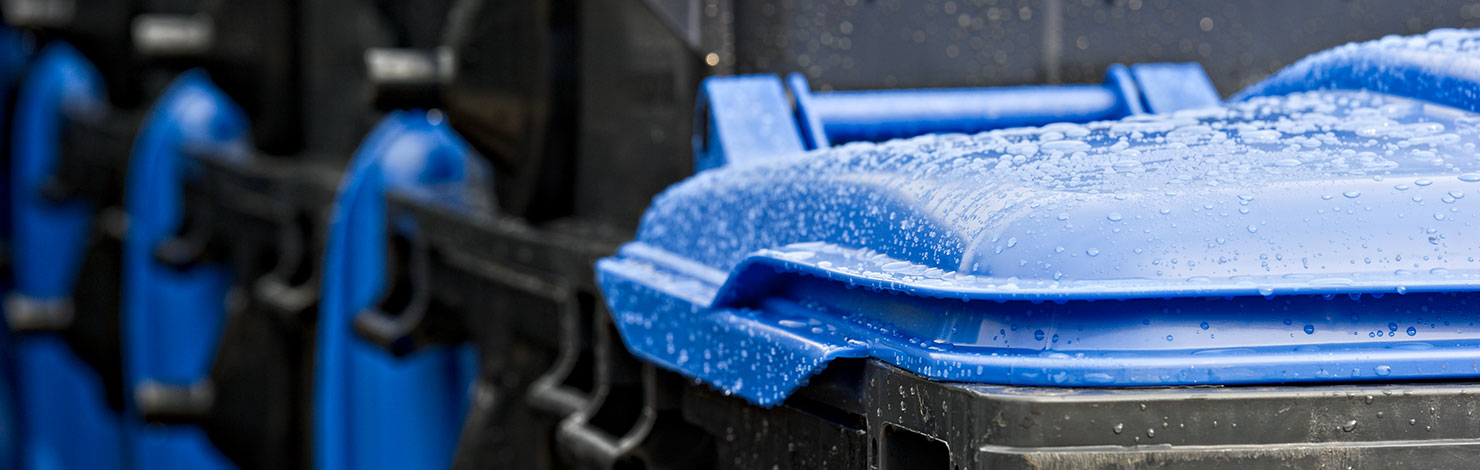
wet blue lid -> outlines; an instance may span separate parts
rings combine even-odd
[[[637,355],[763,405],[777,403],[834,357],[876,357],[932,379],[1033,385],[1112,386],[1454,377],[1480,375],[1480,331],[1473,327],[1480,251],[1475,223],[1480,222],[1480,118],[1438,83],[1457,78],[1451,67],[1432,73],[1400,52],[1385,64],[1390,82],[1342,81],[1340,70],[1315,78],[1300,70],[1344,67],[1326,56],[1371,57],[1353,49],[1411,47],[1421,41],[1468,44],[1474,33],[1445,31],[1431,37],[1392,39],[1337,49],[1301,62],[1222,107],[1086,124],[1065,124],[964,135],[935,135],[734,164],[699,174],[656,197],[635,240],[597,266],[600,284],[626,343]],[[1368,76],[1368,69],[1346,66],[1347,73]],[[1310,83],[1308,92],[1286,82]]]

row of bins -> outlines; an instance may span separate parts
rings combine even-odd
[[[1326,29],[1255,27],[1253,14],[1213,4],[910,5],[849,2],[314,1],[222,2],[6,2],[1,64],[15,100],[9,116],[9,249],[0,427],[4,468],[957,468],[1463,466],[1474,453],[1475,332],[1468,301],[1476,282],[1467,188],[1479,179],[1474,32],[1456,29],[1349,45],[1313,55],[1223,101],[1217,87],[1232,91],[1309,51],[1403,27],[1476,17],[1461,4],[1269,5],[1296,18],[1338,12],[1363,20]],[[1023,67],[1006,45],[921,56],[920,48],[1042,27],[1043,63]],[[1158,43],[1060,62],[1066,36],[1084,54],[1155,29],[1215,31],[1173,54]],[[1254,33],[1298,45],[1267,51],[1252,47]],[[1097,79],[1099,84],[967,87]]]

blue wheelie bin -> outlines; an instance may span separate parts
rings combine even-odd
[[[811,410],[862,437],[860,463],[888,469],[940,464],[954,468],[1079,468],[1114,464],[1214,468],[1256,464],[1280,467],[1383,465],[1466,466],[1478,454],[1472,420],[1480,334],[1472,302],[1480,285],[1474,192],[1480,189],[1480,72],[1480,32],[1443,30],[1416,37],[1392,37],[1318,53],[1243,91],[1227,103],[1113,120],[917,137],[814,147],[817,126],[795,126],[779,92],[714,96],[720,78],[709,80],[709,130],[696,151],[702,171],[654,198],[635,239],[597,265],[599,283],[622,339],[635,356],[759,407]],[[861,370],[845,387],[816,391],[848,370]],[[824,118],[822,135],[836,135]]]
[[[220,331],[226,319],[227,296],[230,280],[226,267],[219,263],[180,264],[163,261],[173,257],[165,252],[174,245],[162,243],[179,231],[185,218],[184,183],[192,174],[194,161],[185,157],[188,152],[206,153],[218,158],[241,158],[248,153],[246,115],[200,71],[190,71],[176,78],[153,106],[135,141],[126,185],[125,206],[129,221],[124,243],[124,281],[122,319],[125,389],[138,391],[145,384],[160,383],[189,387],[199,382],[208,374]],[[126,417],[133,465],[138,468],[225,468],[230,466],[199,428],[149,426],[140,414],[132,412]]]
[[[382,349],[354,335],[355,329],[395,330],[398,322],[416,324],[427,308],[426,285],[407,293],[388,288],[387,272],[425,272],[427,260],[418,258],[416,226],[410,219],[388,219],[385,199],[388,192],[413,193],[439,188],[485,184],[490,176],[485,164],[435,111],[396,111],[388,115],[363,141],[339,186],[325,250],[314,388],[314,461],[316,468],[447,468],[451,463],[467,405],[476,364],[471,345],[439,346],[413,351],[396,344]],[[357,321],[361,310],[381,312],[364,318],[380,319],[373,326]],[[400,249],[387,245],[391,235],[408,243]],[[409,355],[396,359],[390,352]],[[461,203],[454,197],[446,203]]]
[[[17,364],[18,401],[21,405],[22,468],[121,468],[124,458],[120,415],[109,407],[99,376],[72,351],[64,337],[51,333],[71,322],[70,296],[80,272],[94,214],[84,201],[49,201],[42,189],[57,170],[63,124],[67,117],[99,112],[105,105],[98,72],[70,46],[55,42],[41,51],[29,69],[19,92],[13,129],[10,198],[13,227],[13,266],[15,282],[6,299],[6,321],[12,332],[37,331],[41,334],[18,334],[13,338]]]

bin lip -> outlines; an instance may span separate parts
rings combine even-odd
[[[661,250],[635,243],[597,264],[598,277],[625,345],[637,356],[763,406],[778,404],[834,359],[873,357],[937,381],[1025,386],[1078,387],[1127,387],[1409,380],[1472,377],[1480,373],[1480,336],[1473,331],[1474,284],[1452,289],[1435,283],[1400,294],[1334,298],[1324,286],[1242,296],[1229,292],[1178,292],[1164,297],[1122,298],[1107,302],[1081,296],[1048,298],[1011,294],[1002,295],[915,290],[901,282],[863,277],[815,266],[831,258],[832,247],[804,245],[805,250],[758,252],[719,285],[719,271],[686,263]],[[785,257],[803,252],[813,254],[803,261]]]
[[[729,274],[688,260],[660,248],[640,242],[624,243],[615,257],[604,259],[604,263],[637,262],[661,265],[664,270],[681,274],[693,282],[692,288],[675,292],[691,301],[712,307],[746,303],[768,294],[749,289],[747,277],[789,274],[813,277],[855,287],[922,297],[968,301],[1077,301],[1252,296],[1271,297],[1291,295],[1372,295],[1480,291],[1480,270],[1417,272],[1402,275],[1397,283],[1392,273],[1359,273],[1344,275],[1237,276],[1172,280],[1140,279],[1061,281],[975,276],[900,260],[873,250],[842,247],[824,242],[806,242],[759,250],[745,257]]]

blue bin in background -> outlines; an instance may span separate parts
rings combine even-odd
[[[185,156],[187,152],[207,153],[218,158],[243,158],[247,153],[247,126],[245,114],[198,70],[178,76],[163,92],[146,117],[133,148],[124,201],[129,220],[124,246],[123,348],[126,391],[134,392],[144,384],[159,383],[188,387],[202,381],[208,373],[226,314],[227,292],[230,285],[229,273],[224,265],[213,263],[178,265],[161,261],[157,249],[179,231],[185,218],[184,183],[191,174],[193,161]],[[134,468],[225,468],[230,466],[198,428],[149,426],[141,416],[131,410],[127,419]]]
[[[390,288],[386,278],[391,236],[415,237],[416,226],[408,220],[388,220],[385,199],[388,192],[412,193],[462,185],[486,184],[489,177],[486,165],[436,112],[398,111],[390,113],[364,140],[339,186],[325,250],[315,373],[314,463],[317,468],[447,468],[451,463],[467,405],[476,364],[471,345],[430,347],[399,358],[354,335],[354,323],[361,310],[374,309]],[[426,299],[412,294],[409,308]]]
[[[224,271],[216,266],[187,271],[159,265],[152,255],[157,239],[180,224],[179,187],[189,171],[180,156],[188,150],[240,155],[240,139],[245,129],[242,115],[199,72],[186,74],[163,95],[127,161],[123,216],[111,220],[93,200],[55,188],[62,170],[61,154],[69,125],[100,120],[109,111],[97,72],[79,53],[64,43],[52,42],[38,55],[20,94],[13,146],[13,183],[10,196],[15,223],[14,242],[15,285],[6,302],[7,324],[14,330],[23,432],[22,468],[206,468],[226,465],[196,430],[148,427],[133,409],[132,385],[153,381],[190,383],[209,363],[225,302]],[[78,317],[75,302],[89,302],[89,307],[121,312],[121,356],[123,385],[115,398],[96,368],[79,355],[72,336],[97,338],[74,333],[75,322],[104,320]],[[100,305],[112,298],[99,291],[97,300],[72,298],[99,230],[118,230],[123,240],[121,305]],[[103,325],[81,325],[94,331],[112,331]]]
[[[94,215],[83,201],[50,201],[43,196],[41,188],[57,168],[65,116],[100,112],[105,105],[97,70],[67,44],[55,43],[42,50],[29,68],[18,95],[12,136],[10,201],[13,220],[13,265],[15,281],[6,303],[7,322],[13,334],[21,412],[22,468],[123,468],[124,444],[119,413],[109,408],[99,376],[73,353],[63,338],[51,332],[70,321],[70,297],[82,263]],[[16,329],[44,331],[40,333],[18,333]]]

